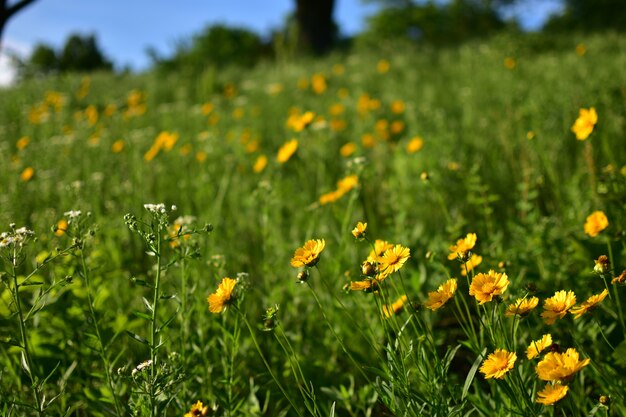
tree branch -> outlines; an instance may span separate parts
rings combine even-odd
[[[22,0],[20,1],[7,7],[6,8],[6,3],[4,6],[4,10],[0,11],[5,17],[7,20],[13,15],[18,12],[25,7],[37,0]],[[2,2],[5,3],[4,1]]]

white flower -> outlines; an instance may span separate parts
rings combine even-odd
[[[68,217],[70,219],[74,219],[79,217],[82,213],[80,210],[71,210],[64,213],[64,216]]]
[[[134,368],[132,372],[131,371],[132,376],[134,376],[139,372],[148,367],[152,365],[152,360],[148,360],[141,363]]]
[[[161,203],[159,204],[144,204],[144,208],[151,212],[155,214],[165,214],[166,212],[165,205]]]
[[[35,235],[34,234],[34,232],[30,230],[25,227],[21,227],[15,231],[15,234],[22,237]]]

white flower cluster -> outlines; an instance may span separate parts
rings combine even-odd
[[[131,373],[133,375],[131,376],[135,376],[138,372],[140,372],[144,369],[151,366],[152,364],[152,360],[148,360],[141,363],[134,368]]]
[[[35,233],[25,227],[20,227],[22,228],[17,229],[12,232],[3,232],[0,236],[0,248],[7,247],[11,245],[18,245],[22,246],[27,238],[35,235]]]
[[[189,215],[185,215],[183,216],[179,216],[174,222],[175,225],[186,226],[188,226],[196,222],[196,217],[194,216]]]
[[[165,206],[162,202],[158,204],[144,204],[144,208],[150,212],[156,214],[165,214],[166,212]]]

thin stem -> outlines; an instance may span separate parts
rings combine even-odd
[[[161,272],[161,233],[160,226],[157,226],[156,241],[156,249],[157,265],[154,288],[153,297],[151,328],[150,348],[151,360],[151,377],[150,392],[151,414],[152,417],[156,417],[156,409],[157,405],[156,400],[155,386],[157,370],[157,350],[160,346],[157,346],[157,341],[158,325],[157,321],[158,313],[159,291]]]

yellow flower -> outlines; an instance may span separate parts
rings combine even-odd
[[[588,236],[593,237],[597,236],[601,232],[608,227],[609,223],[607,218],[603,211],[595,211],[587,217],[584,226],[584,231]]]
[[[584,314],[589,311],[591,311],[601,302],[605,299],[608,294],[607,288],[605,289],[599,294],[593,295],[580,305],[581,306],[573,307],[569,312],[574,315],[575,320],[580,318]]]
[[[391,133],[395,134],[399,134],[403,132],[405,128],[405,123],[400,120],[396,120],[391,123],[390,128]]]
[[[394,302],[393,304],[389,305],[383,305],[382,308],[382,312],[384,317],[387,318],[399,313],[408,299],[406,295],[403,295]]]
[[[554,296],[547,299],[544,302],[543,309],[545,310],[540,314],[546,324],[550,325],[554,323],[557,318],[563,318],[567,313],[576,303],[576,297],[574,293],[575,292],[562,290],[556,292]]]
[[[434,311],[442,307],[452,298],[455,293],[457,289],[457,280],[453,278],[445,282],[444,284],[440,285],[436,291],[430,292],[428,294],[428,300],[423,304],[428,308]]]
[[[464,238],[458,239],[456,245],[450,245],[449,249],[451,253],[447,256],[449,260],[453,260],[459,258],[464,259],[469,251],[474,248],[477,240],[477,235],[474,233],[468,233]]]
[[[223,312],[228,305],[233,301],[233,294],[236,283],[237,285],[237,280],[226,277],[221,281],[216,292],[208,297],[209,311],[213,313],[219,313]]]
[[[543,390],[538,392],[536,402],[546,405],[551,405],[557,402],[566,396],[568,389],[568,385],[554,384],[552,385],[547,385]]]
[[[538,356],[542,351],[551,346],[553,342],[552,338],[550,334],[545,334],[541,339],[531,342],[526,351],[526,355],[529,360],[534,358]]]
[[[69,224],[68,223],[66,219],[62,219],[58,221],[57,226],[57,230],[55,231],[55,235],[58,236],[62,236],[68,229]]]
[[[118,140],[113,143],[111,148],[113,153],[119,153],[123,150],[125,146],[125,143],[122,139]]]
[[[263,171],[267,165],[268,161],[267,157],[264,155],[259,155],[256,160],[253,166],[253,170],[255,173],[259,173]]]
[[[24,182],[26,182],[30,181],[33,177],[35,172],[33,168],[32,167],[28,167],[24,169],[20,175],[20,179]]]
[[[353,142],[349,142],[345,144],[340,148],[340,155],[346,158],[350,156],[355,152],[357,148],[355,143]]]
[[[387,249],[379,260],[379,266],[382,276],[387,276],[401,269],[404,264],[410,256],[410,249],[398,244],[393,247],[394,248]]]
[[[367,223],[364,223],[359,221],[356,226],[352,231],[353,236],[357,239],[361,239],[364,238],[367,227]]]
[[[353,291],[362,291],[369,292],[376,291],[378,288],[378,281],[377,281],[373,279],[365,279],[367,280],[359,281],[352,281],[350,284],[350,290]]]
[[[296,151],[298,147],[298,142],[296,139],[292,139],[292,140],[285,142],[280,148],[277,155],[277,159],[280,164],[287,162]]]
[[[413,137],[407,145],[406,148],[407,153],[412,154],[417,152],[421,150],[423,146],[423,139],[420,137]]]
[[[338,189],[343,191],[344,193],[349,191],[356,187],[358,184],[358,176],[356,175],[349,175],[338,181],[337,186]]]
[[[511,57],[506,57],[504,60],[504,65],[506,69],[512,70],[516,68],[517,63],[515,59]]]
[[[388,72],[390,68],[390,62],[384,59],[382,59],[378,61],[377,66],[377,71],[382,74]]]
[[[316,265],[319,260],[319,256],[325,247],[325,243],[324,239],[311,239],[306,242],[303,247],[296,249],[293,257],[291,260],[291,265],[296,268],[305,266],[310,267]]]
[[[510,283],[506,274],[504,273],[498,273],[492,270],[487,273],[489,274],[479,273],[473,279],[469,289],[469,294],[475,297],[477,301],[481,304],[492,301],[494,296],[502,295],[506,290],[509,284]]]
[[[577,55],[582,56],[584,56],[586,53],[586,47],[583,43],[579,43],[578,45],[577,43],[575,50]]]
[[[337,104],[333,104],[329,109],[329,111],[330,115],[334,116],[338,116],[344,113],[345,109],[344,105],[340,103],[335,103]]]
[[[482,263],[483,257],[475,254],[472,254],[471,258],[463,265],[461,267],[461,275],[463,276],[467,276],[467,273],[473,271],[474,268]]]
[[[188,412],[183,416],[186,417],[195,417],[202,416],[202,417],[206,416],[209,410],[209,406],[204,406],[202,402],[201,401],[197,401],[197,403],[192,406],[189,412]]]
[[[594,127],[598,120],[598,116],[594,107],[587,109],[579,109],[579,116],[571,127],[571,131],[575,133],[577,140],[585,140],[593,131]]]
[[[205,151],[198,151],[195,156],[196,161],[200,163],[206,161],[208,155],[207,154]]]
[[[590,359],[579,360],[579,353],[573,348],[569,348],[565,353],[551,352],[547,353],[543,359],[537,364],[536,371],[539,379],[546,381],[560,381],[568,378],[589,364]]]
[[[484,374],[486,379],[494,378],[499,379],[504,378],[505,374],[512,369],[517,358],[516,353],[508,351],[504,349],[496,349],[494,353],[490,354],[486,360],[484,360],[482,365],[479,370]]]
[[[344,193],[338,190],[335,190],[324,194],[320,196],[319,201],[320,205],[325,205],[336,201],[340,199],[344,194]]]
[[[311,77],[311,88],[314,93],[319,95],[325,92],[327,88],[327,85],[326,80],[323,74],[319,73],[315,74]]]
[[[392,112],[396,114],[400,114],[404,113],[405,109],[405,103],[400,100],[396,100],[391,103],[390,108]]]
[[[539,300],[537,297],[533,297],[529,298],[518,298],[514,303],[509,305],[505,313],[506,316],[516,316],[514,315],[524,316],[537,307]]]
[[[22,150],[26,148],[30,142],[30,138],[27,136],[22,136],[16,143],[16,147],[18,150]]]
[[[367,261],[376,263],[380,262],[383,254],[389,249],[393,248],[395,246],[388,242],[383,240],[377,239],[374,243],[374,248],[367,257]]]

